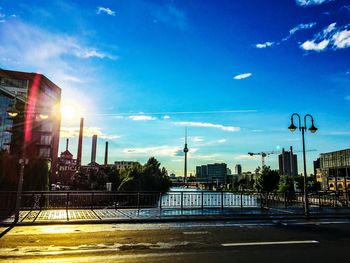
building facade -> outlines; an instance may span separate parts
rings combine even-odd
[[[324,182],[325,181],[324,185],[326,186],[328,190],[344,191],[350,189],[350,148],[342,150],[320,154],[320,170],[321,174],[320,175]]]
[[[57,176],[55,176],[53,181],[50,183],[55,183],[56,185],[59,181],[62,185],[70,185],[72,180],[72,177],[76,174],[77,170],[77,159],[73,159],[73,155],[68,149],[68,144],[69,140],[67,138],[66,148],[64,152],[61,152],[60,156],[58,159],[58,163]]]
[[[290,147],[290,151],[286,151],[283,149],[281,154],[278,156],[279,164],[279,171],[280,175],[295,176],[299,175],[298,174],[298,170],[297,155],[293,153],[293,151],[292,147]]]
[[[199,166],[196,167],[196,178],[198,181],[209,182],[215,182],[219,184],[226,184],[227,176],[227,164],[225,163],[216,163],[214,164],[210,164]]]
[[[119,170],[124,169],[130,168],[135,165],[139,163],[138,162],[132,161],[115,161],[113,165],[113,167],[114,167]]]
[[[238,163],[235,167],[235,174],[240,175],[242,174],[242,166],[239,164]]]
[[[2,150],[6,150],[10,153],[26,159],[44,159],[50,161],[50,170],[51,176],[56,173],[58,153],[60,122],[59,108],[61,96],[61,89],[42,74],[4,70],[0,70],[0,119],[0,145]],[[8,115],[9,107],[18,111],[17,115],[12,117]]]

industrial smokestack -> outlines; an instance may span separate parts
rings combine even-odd
[[[77,166],[79,167],[81,165],[82,155],[82,151],[83,135],[84,119],[85,118],[81,118],[80,121],[80,127],[78,143],[77,160]]]
[[[96,161],[96,156],[97,140],[97,135],[93,135],[92,140],[92,146],[91,159],[91,163],[97,162]]]
[[[107,166],[108,162],[108,141],[106,141],[105,146],[105,154],[104,165]]]
[[[286,175],[285,158],[285,150],[286,149],[282,148],[282,175]]]
[[[69,139],[67,137],[66,142],[66,151],[68,151]]]

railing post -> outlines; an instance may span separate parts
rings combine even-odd
[[[67,192],[66,195],[66,211],[68,214],[69,200],[69,192]]]
[[[137,204],[138,214],[139,216],[140,208],[140,192],[138,192],[137,195]]]
[[[204,193],[202,190],[201,195],[201,207],[202,213],[203,215],[204,205]]]
[[[221,208],[223,211],[224,207],[224,193],[222,190],[221,195]]]
[[[32,194],[32,203],[31,210],[33,210],[35,201],[34,198],[35,198],[34,195],[34,191]]]
[[[94,192],[92,192],[91,195],[91,210],[95,209],[94,208]]]
[[[335,207],[338,207],[339,197],[339,192],[337,191],[335,195],[336,197],[335,203]]]
[[[242,210],[243,207],[243,195],[241,190],[240,195],[240,206]]]
[[[41,193],[40,198],[40,212],[42,210],[43,202],[44,202],[43,197],[43,193]]]
[[[321,193],[317,192],[318,196],[318,204],[320,208],[321,206],[321,201],[320,194]]]
[[[159,207],[161,213],[162,207],[162,194],[160,191],[159,196]]]
[[[181,191],[181,215],[183,211],[183,191]]]
[[[286,196],[287,198],[287,193],[285,190],[284,195],[284,204],[285,210],[287,207],[287,203]]]

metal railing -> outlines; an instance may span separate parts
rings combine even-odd
[[[223,209],[232,208],[285,208],[302,207],[304,202],[302,193],[274,193],[240,192],[236,193],[228,192],[190,191],[177,191],[164,193],[154,192],[116,192],[94,191],[35,191],[31,192],[23,192],[20,206],[21,210],[69,209],[126,209],[130,208],[135,209],[156,208],[161,209],[204,209],[219,208]],[[350,202],[348,193],[331,192],[323,193],[309,193],[308,200],[310,205],[318,207],[349,207]],[[16,192],[0,192],[0,210],[5,211],[13,211],[15,207],[16,197]]]

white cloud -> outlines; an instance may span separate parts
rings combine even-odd
[[[86,46],[80,42],[77,38],[64,34],[54,34],[16,20],[11,20],[2,27],[0,29],[0,34],[8,36],[5,38],[0,38],[0,56],[5,57],[18,62],[23,66],[31,67],[34,70],[43,72],[47,72],[47,69],[51,69],[56,72],[59,71],[73,71],[72,67],[66,62],[66,57],[68,56],[85,59],[94,57],[102,59],[103,58],[109,58],[114,59],[115,57],[91,47]]]
[[[134,116],[129,116],[128,118],[134,121],[151,121],[156,119],[155,117],[143,115],[132,115]]]
[[[269,47],[274,45],[274,42],[266,42],[262,43],[259,43],[255,45],[255,47],[260,49]]]
[[[78,51],[77,54],[78,57],[87,58],[94,58],[94,57],[102,59],[104,58],[117,59],[117,57],[106,54],[95,49],[83,49]]]
[[[204,137],[200,136],[195,136],[193,137],[189,137],[190,140],[191,138],[191,143],[192,143],[196,146],[201,146],[199,147],[208,146],[222,144],[226,142],[227,140],[223,138],[224,139],[214,140],[209,140],[209,141],[204,139]],[[181,138],[181,140],[184,140],[184,138]]]
[[[218,154],[209,154],[207,155],[196,155],[192,156],[192,159],[208,161],[222,162],[223,160],[217,158],[220,158],[220,155]]]
[[[350,29],[349,29],[350,24],[337,29],[336,27],[336,23],[331,23],[325,28],[320,32],[314,36],[313,40],[308,40],[301,44],[300,47],[305,50],[322,51],[328,48],[332,48],[333,50],[342,49],[350,47]]]
[[[165,119],[170,119],[171,117],[167,115],[166,115],[161,118]]]
[[[305,50],[309,51],[310,50],[317,51],[321,51],[325,49],[328,45],[329,44],[329,40],[327,39],[325,39],[318,43],[317,42],[316,44],[314,40],[309,40],[305,41],[300,47]]]
[[[86,137],[93,137],[91,136],[96,135],[99,137],[103,139],[111,139],[111,140],[120,138],[122,136],[116,135],[108,135],[102,132],[102,129],[98,127],[84,127],[83,136]],[[79,135],[79,127],[61,127],[60,132],[60,137],[63,138],[67,138],[78,137]]]
[[[240,113],[254,113],[258,111],[254,109],[244,109],[240,110],[238,109],[236,110],[223,110],[203,111],[178,111],[158,112],[122,112],[107,114],[103,114],[106,116],[120,116],[124,115],[128,116],[132,114],[133,115],[163,115],[162,119],[167,119],[168,114],[175,115],[179,115],[198,114],[221,114]]]
[[[330,132],[326,135],[337,136],[350,136],[350,132],[348,131],[333,131],[331,132]]]
[[[290,35],[292,35],[296,33],[298,31],[306,29],[309,29],[315,26],[316,24],[316,22],[312,22],[312,23],[303,24],[303,23],[293,28],[289,31]]]
[[[203,122],[174,122],[175,125],[185,126],[202,127],[215,128],[223,130],[223,131],[236,132],[240,131],[240,127],[229,126],[225,126],[220,124],[207,123]]]
[[[82,83],[83,81],[83,80],[75,76],[69,75],[63,75],[62,78],[62,80],[72,82],[78,83]]]
[[[191,140],[194,142],[203,142],[204,140],[203,136],[193,136],[195,137],[191,137]]]
[[[336,23],[333,23],[329,25],[323,30],[323,32],[325,35],[333,31],[336,27]]]
[[[173,156],[171,157],[179,156],[180,153],[182,153],[182,149],[178,147],[176,147],[165,145],[161,145],[163,146],[146,147],[134,148],[127,148],[123,150],[123,153],[126,154],[146,155],[163,156]],[[198,149],[190,149],[190,152],[195,153]]]
[[[239,80],[247,78],[253,75],[251,74],[253,73],[242,73],[244,74],[240,74],[233,77],[235,80]]]
[[[97,15],[98,14],[104,13],[108,15],[115,16],[115,11],[113,11],[109,8],[103,7],[98,7],[97,11]]]
[[[307,6],[318,5],[328,2],[332,1],[334,0],[296,0],[297,5],[303,6]]]
[[[255,156],[257,155],[251,156],[247,154],[241,154],[234,156],[233,160],[234,159],[235,160],[261,160],[261,156]]]
[[[350,30],[341,30],[343,31],[336,32],[332,37],[332,39],[334,43],[334,47],[337,48],[345,48],[350,47]]]
[[[313,23],[302,23],[289,30],[289,35],[284,38],[280,41],[276,42],[271,42],[259,43],[255,45],[255,47],[260,49],[269,47],[274,46],[280,45],[281,43],[290,39],[292,35],[301,30],[309,29],[315,26],[316,24],[316,22],[311,22]]]

